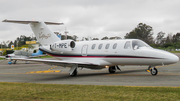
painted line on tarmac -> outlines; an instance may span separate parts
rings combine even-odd
[[[26,74],[30,74],[41,73],[57,73],[62,71],[60,70],[47,70],[45,71],[36,71],[26,72]]]
[[[34,71],[26,72],[26,74],[30,74],[41,73],[57,73],[62,71],[60,70],[51,70],[54,69],[58,66],[55,66],[47,70],[41,71]]]
[[[56,68],[58,66],[55,66],[53,67],[47,70],[51,70]]]

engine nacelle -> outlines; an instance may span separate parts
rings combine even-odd
[[[53,51],[62,52],[68,51],[72,51],[75,46],[75,42],[72,40],[60,40],[62,41],[55,42],[55,43],[50,45],[50,49]]]

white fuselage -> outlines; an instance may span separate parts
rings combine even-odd
[[[166,51],[155,49],[151,47],[144,42],[140,40],[134,39],[127,39],[123,40],[108,40],[88,41],[83,41],[75,42],[76,46],[70,50],[72,51],[65,51],[66,46],[61,46],[58,42],[53,45],[52,44],[53,51],[48,48],[41,48],[39,49],[59,59],[63,60],[85,62],[95,63],[100,65],[103,67],[107,66],[122,65],[149,65],[153,66],[160,65],[166,65],[174,63],[180,60],[179,59],[176,55],[175,55]]]

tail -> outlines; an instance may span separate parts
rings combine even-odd
[[[55,34],[49,29],[47,25],[62,25],[63,23],[45,22],[39,21],[27,21],[11,20],[3,20],[3,22],[19,23],[20,24],[30,24],[30,26],[36,37],[38,42],[42,45],[45,46],[49,45],[56,42],[60,40],[56,34]]]

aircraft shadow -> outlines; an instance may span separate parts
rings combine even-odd
[[[110,74],[107,70],[107,73],[101,72],[88,73],[84,73],[82,72],[77,74],[77,76],[73,77],[69,76],[69,73],[65,74],[66,73],[60,74],[53,74],[51,75],[54,77],[49,77],[47,76],[52,74],[48,74],[47,75],[45,78],[37,78],[32,81],[48,81],[61,80],[59,81],[63,80],[61,81],[69,79],[67,80],[75,80],[81,78],[97,76],[103,76],[107,75],[105,76],[109,75],[110,76],[116,74],[127,74],[126,76],[127,76],[129,75],[127,73],[143,72],[147,72],[143,69],[139,69],[141,70],[135,70],[121,71],[117,71],[116,73],[112,74]],[[130,73],[129,76],[132,76]],[[43,76],[46,75],[45,73]],[[123,75],[119,75],[121,76]]]

